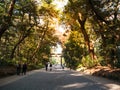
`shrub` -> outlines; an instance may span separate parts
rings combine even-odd
[[[90,55],[86,56],[82,58],[82,62],[81,62],[84,67],[91,68],[97,65],[98,63],[98,61],[96,60],[92,60],[90,56],[88,56]]]

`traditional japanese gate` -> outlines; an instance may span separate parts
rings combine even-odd
[[[50,60],[54,60],[58,63],[56,64],[61,64],[62,67],[63,62],[63,58],[62,54],[51,54],[50,56]]]

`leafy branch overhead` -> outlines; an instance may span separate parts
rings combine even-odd
[[[90,67],[98,65],[104,65],[109,66],[113,68],[120,68],[120,47],[119,49],[120,43],[120,0],[67,0],[69,1],[63,0],[0,0],[0,59],[4,62],[11,63],[13,64],[19,61],[23,62],[25,61],[31,64],[42,64],[50,60],[51,54],[51,48],[57,46],[57,44],[61,45],[63,49],[62,55],[66,64],[68,67],[76,69],[82,66]]]

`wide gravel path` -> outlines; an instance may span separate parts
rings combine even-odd
[[[31,72],[28,72],[27,75],[16,76],[16,75],[7,78],[1,79],[0,80],[0,90],[120,90],[120,84],[113,81],[111,81],[107,79],[96,77],[89,75],[78,72],[71,70],[72,71],[65,69],[67,70],[55,69],[52,71],[46,71],[43,69],[39,70],[35,70]]]

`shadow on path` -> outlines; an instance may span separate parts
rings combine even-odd
[[[34,71],[34,73],[29,74],[25,76],[19,76],[22,77],[17,80],[7,84],[0,87],[0,90],[120,90],[120,87],[119,87],[112,89],[111,88],[111,87],[105,85],[113,85],[113,83],[111,82],[106,82],[102,83],[98,81],[94,81],[97,80],[96,78],[92,79],[88,79],[90,78],[94,78],[89,75],[85,75],[75,71],[63,70],[65,71],[61,70],[55,70],[50,72],[50,71],[41,70],[38,70]],[[118,84],[117,86],[119,86]]]

